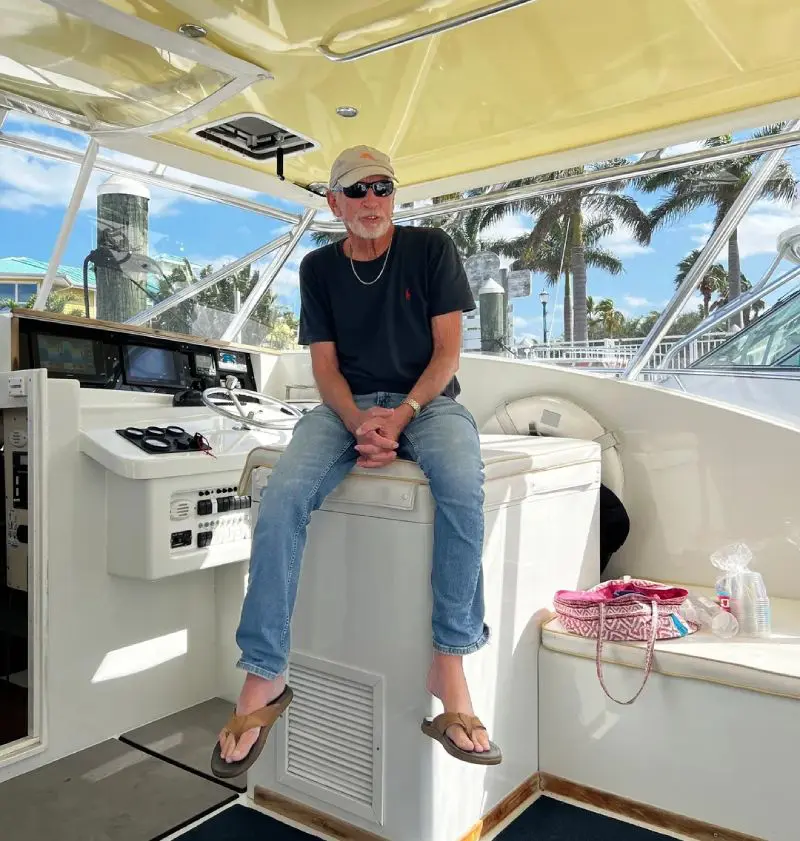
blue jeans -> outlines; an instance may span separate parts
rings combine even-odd
[[[310,515],[348,474],[358,457],[354,438],[334,411],[322,404],[303,416],[296,424],[290,443],[275,467],[262,494],[258,518],[254,528],[248,587],[235,640],[243,653],[237,665],[244,670],[272,680],[287,669],[290,644],[290,627]],[[489,630],[484,621],[482,554],[484,525],[483,506],[483,470],[477,426],[467,410],[449,397],[436,397],[407,425],[399,442],[398,457],[415,461],[427,477],[436,506],[431,580],[433,597],[432,626],[433,647],[441,653],[462,655],[478,651],[488,640]],[[394,409],[406,395],[378,392],[353,398],[361,411],[376,405]]]

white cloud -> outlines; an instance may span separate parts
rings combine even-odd
[[[625,295],[623,299],[628,306],[635,309],[653,306],[652,302],[645,298],[629,295]]]
[[[480,237],[484,241],[511,240],[528,233],[532,230],[532,222],[529,216],[522,215],[504,217],[482,231]],[[509,267],[512,261],[511,259],[501,256],[500,259],[501,267],[505,268]]]
[[[794,206],[769,200],[762,200],[757,202],[750,208],[738,227],[738,235],[740,255],[741,259],[760,254],[776,254],[777,236],[786,229],[800,224],[800,202],[795,202]],[[714,228],[711,222],[691,224],[687,227],[700,232],[692,237],[692,242],[697,247],[704,246]],[[716,259],[727,266],[727,247],[725,243]]]
[[[21,213],[25,213],[55,208],[66,208],[72,194],[78,173],[78,165],[46,158],[3,146],[0,150],[0,208]],[[149,188],[151,197],[149,210],[152,217],[177,213],[176,205],[182,202],[196,202],[204,200],[154,185]],[[96,208],[97,188],[109,178],[110,174],[94,169],[81,204],[81,211],[90,212]]]
[[[633,236],[627,228],[623,227],[619,227],[601,241],[601,245],[620,258],[631,257],[642,254],[651,252],[655,249],[649,246],[643,246],[636,242]]]
[[[529,319],[527,319],[521,316],[514,316],[513,322],[515,330],[518,328],[522,328],[528,326],[530,323]]]

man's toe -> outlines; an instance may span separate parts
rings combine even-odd
[[[235,749],[231,749],[230,754],[230,761],[237,762],[245,758],[256,741],[258,736],[258,727],[245,732],[241,737],[237,745],[235,745]]]
[[[471,751],[474,749],[474,744],[467,736],[464,730],[461,727],[455,726],[448,729],[447,734],[452,741],[462,750]]]

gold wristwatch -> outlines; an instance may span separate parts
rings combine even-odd
[[[401,403],[401,405],[405,404],[410,406],[412,409],[414,418],[416,418],[421,410],[421,406],[417,401],[410,397],[406,397]]]

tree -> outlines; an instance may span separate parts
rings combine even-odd
[[[667,189],[667,194],[648,215],[654,231],[668,223],[674,223],[701,207],[710,206],[715,212],[713,230],[717,229],[724,217],[747,184],[761,155],[750,155],[728,160],[721,160],[673,171],[657,173],[637,180],[636,185],[644,191],[651,193]],[[757,198],[790,203],[795,197],[798,184],[790,164],[782,160],[759,193]],[[734,230],[728,241],[728,287],[731,301],[737,298],[742,292],[740,255],[737,230]],[[733,142],[732,134],[707,139],[703,144],[707,147],[719,147]],[[767,126],[755,132],[753,137],[758,138],[778,133],[785,127],[784,123]],[[741,327],[741,317],[738,313],[731,320]]]
[[[586,229],[594,218],[611,220],[610,234],[617,226],[627,227],[639,244],[649,245],[651,234],[650,220],[633,197],[623,194],[626,184],[622,180],[601,185],[592,184],[553,195],[540,196],[509,203],[504,211],[508,214],[530,213],[535,219],[534,226],[528,237],[528,248],[532,253],[542,246],[551,230],[566,231],[569,245],[569,264],[573,285],[573,324],[570,325],[569,313],[565,310],[565,340],[585,343],[588,338],[587,310],[586,305],[587,288]],[[626,163],[621,159],[613,159],[586,167],[579,167],[520,181],[510,182],[506,187],[535,183],[544,183],[593,171],[609,169]]]
[[[593,306],[594,313],[596,317],[602,325],[605,335],[610,338],[613,338],[615,333],[619,334],[622,329],[625,322],[625,318],[623,314],[615,308],[613,300],[606,297]]]
[[[698,289],[703,299],[701,308],[704,318],[712,311],[728,303],[729,297],[729,274],[721,263],[716,263],[708,269],[699,282]],[[695,249],[677,264],[678,270],[675,280],[676,289],[682,284],[700,254],[700,249]],[[762,299],[757,299],[742,310],[743,319],[745,327],[750,323],[751,319],[764,309],[766,305]],[[744,275],[740,273],[740,289],[745,292],[753,287]],[[715,293],[718,297],[712,304],[711,299]]]
[[[61,292],[52,292],[49,296],[45,305],[45,311],[57,313],[63,313],[69,300],[68,296]],[[29,298],[25,303],[21,305],[13,299],[9,297],[5,298],[0,298],[0,311],[12,310],[18,308],[33,309],[36,299],[35,295]]]
[[[559,282],[560,275],[564,276],[564,341],[572,342],[571,319],[572,307],[570,262],[567,255],[568,226],[556,220],[536,249],[531,246],[530,234],[524,234],[513,239],[484,243],[485,248],[513,260],[510,268],[514,270],[525,269],[544,275],[547,285],[554,286]],[[607,217],[588,221],[585,225],[583,233],[585,264],[589,266],[600,268],[613,275],[620,275],[624,270],[622,262],[613,253],[599,245],[600,240],[612,232],[614,227],[613,219]],[[587,295],[587,320],[589,315]]]
[[[708,317],[712,296],[724,289],[727,294],[728,282],[728,274],[721,263],[716,263],[708,269],[700,280],[698,288],[703,300],[702,307],[704,317]],[[681,286],[689,272],[701,253],[700,249],[694,249],[677,264],[678,272],[675,278],[676,289]]]
[[[188,334],[199,329],[203,335],[218,338],[230,322],[230,315],[238,311],[240,305],[248,296],[259,279],[260,272],[247,265],[191,298],[176,305],[161,315],[158,320],[158,328]],[[277,293],[267,290],[261,297],[251,314],[243,330],[243,340],[247,343],[257,345],[267,344],[273,347],[286,348],[293,346],[297,335],[298,319],[290,308],[277,303]],[[157,302],[165,299],[187,284],[189,278],[194,279],[190,267],[187,273],[176,266],[169,275],[161,278],[158,291],[154,296]],[[206,265],[199,273],[200,281],[215,272],[211,265]]]

